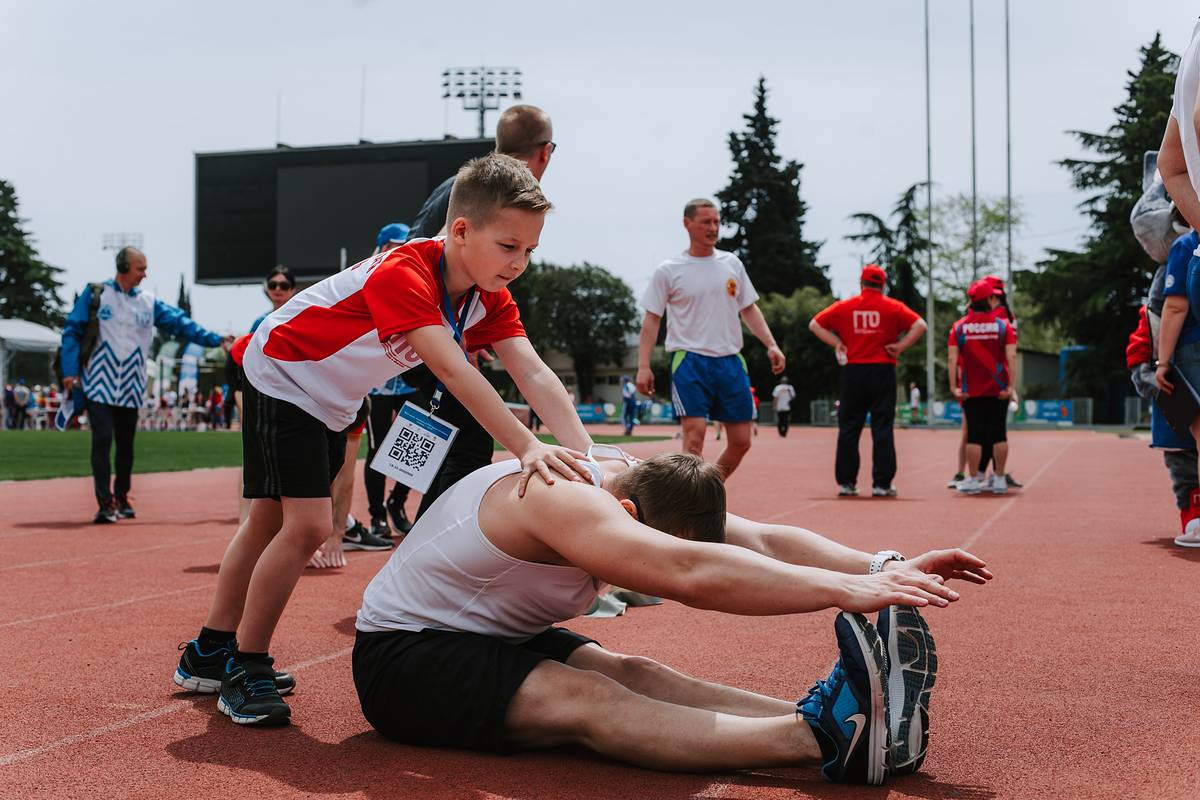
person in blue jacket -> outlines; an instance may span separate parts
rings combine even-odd
[[[134,457],[133,443],[140,409],[144,402],[147,358],[156,327],[169,335],[211,347],[228,343],[218,334],[201,327],[178,308],[169,305],[138,288],[148,272],[146,256],[135,247],[124,247],[116,253],[116,276],[100,285],[100,298],[96,313],[98,329],[92,350],[81,364],[81,343],[92,312],[93,288],[90,283],[79,295],[63,329],[61,362],[64,394],[68,394],[77,386],[82,387],[92,437],[91,464],[98,510],[93,521],[98,525],[136,516],[128,498]],[[110,452],[116,440],[115,483],[111,483]]]

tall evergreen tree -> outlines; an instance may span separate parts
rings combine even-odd
[[[189,317],[192,316],[192,307],[190,299],[190,294],[185,285],[184,277],[181,273],[177,301],[177,307],[184,311]]]
[[[848,240],[865,243],[872,245],[871,258],[887,271],[889,294],[920,314],[924,314],[924,298],[919,289],[919,276],[925,272],[927,241],[924,235],[924,211],[918,207],[917,192],[925,186],[924,182],[911,185],[901,196],[891,211],[890,218],[896,220],[894,229],[882,218],[872,213],[859,213],[851,215],[851,219],[859,223],[863,229],[858,233],[847,236]]]
[[[61,301],[56,292],[63,284],[55,277],[63,271],[41,261],[28,234],[22,227],[15,188],[9,183],[0,179],[0,318],[22,319],[53,327],[61,325],[64,319]]]
[[[831,289],[825,267],[816,263],[821,243],[804,239],[803,228],[807,205],[800,197],[800,174],[803,164],[783,159],[777,151],[775,140],[778,121],[767,114],[765,78],[760,77],[755,89],[754,112],[745,115],[745,131],[729,133],[729,143],[734,165],[729,184],[717,194],[723,223],[733,228],[732,234],[720,241],[719,248],[735,252],[744,263],[751,281],[760,293],[776,292],[789,295],[798,288],[812,285],[825,295]]]
[[[1107,421],[1119,413],[1120,393],[1127,388],[1123,355],[1129,333],[1137,324],[1138,307],[1147,291],[1155,265],[1134,239],[1129,220],[1130,210],[1140,196],[1143,152],[1158,149],[1169,117],[1178,57],[1163,47],[1160,34],[1140,50],[1141,62],[1137,72],[1129,72],[1125,100],[1114,109],[1116,120],[1106,133],[1070,132],[1087,149],[1097,154],[1094,159],[1066,159],[1058,163],[1070,170],[1075,188],[1088,194],[1080,206],[1092,222],[1081,251],[1052,249],[1036,270],[1018,273],[1018,286],[1038,299],[1037,319],[1056,324],[1065,337],[1089,348],[1069,363],[1069,391],[1107,399],[1095,408],[1096,421]]]

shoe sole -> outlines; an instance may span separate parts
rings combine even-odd
[[[1176,538],[1173,543],[1177,546],[1188,548],[1200,548],[1200,541],[1180,541],[1180,539]]]
[[[888,687],[882,677],[886,669],[886,656],[881,638],[863,615],[839,612],[849,623],[862,653],[867,656],[868,671],[871,691],[871,715],[868,744],[867,784],[880,785],[884,782],[887,769],[888,736],[887,715],[887,697]]]
[[[282,708],[265,715],[255,715],[236,712],[225,702],[223,697],[218,697],[218,710],[229,717],[234,722],[241,725],[272,726],[286,725],[290,723],[290,709],[286,705]]]
[[[928,747],[928,715],[929,695],[936,682],[937,659],[934,641],[923,618],[915,608],[892,606],[883,612],[890,615],[885,645],[888,668],[888,692],[893,704],[889,709],[889,771],[893,774],[910,774],[917,771],[923,763]]]
[[[354,550],[371,551],[384,551],[393,549],[391,544],[383,545],[372,545],[355,542],[350,542],[343,540],[343,550],[350,551]]]
[[[214,694],[220,691],[221,679],[208,679],[190,675],[177,667],[172,680],[175,684],[188,691],[205,694]],[[277,682],[277,690],[281,696],[286,696],[294,690],[294,685],[281,685]]]
[[[982,488],[964,488],[960,487],[956,490],[961,494],[970,495],[977,495],[982,492]]]

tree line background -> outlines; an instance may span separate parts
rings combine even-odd
[[[1156,38],[1140,49],[1139,67],[1128,72],[1125,98],[1114,110],[1114,123],[1103,133],[1070,131],[1092,157],[1060,161],[1085,199],[1079,204],[1089,220],[1089,231],[1077,250],[1049,249],[1042,260],[1015,269],[1014,313],[1020,318],[1020,347],[1054,354],[1069,343],[1087,347],[1069,361],[1065,386],[1027,387],[1027,396],[1089,396],[1096,399],[1095,421],[1118,421],[1128,388],[1122,354],[1155,267],[1135,241],[1127,218],[1141,193],[1142,153],[1158,147],[1170,111],[1178,58]],[[761,77],[754,88],[752,110],[743,116],[744,126],[727,135],[733,166],[727,185],[716,192],[725,234],[717,247],[737,253],[761,296],[760,306],[788,360],[788,374],[797,390],[797,416],[807,418],[810,400],[836,394],[838,368],[831,352],[807,331],[808,322],[833,300],[827,266],[819,260],[823,243],[804,236],[808,206],[801,196],[802,163],[784,158],[775,147],[779,121],[769,115],[767,82]],[[945,397],[945,330],[962,314],[966,286],[986,273],[1004,274],[1008,209],[1004,198],[980,197],[973,235],[971,197],[961,193],[944,194],[934,203],[932,241],[928,237],[929,210],[922,201],[925,184],[915,179],[886,211],[864,211],[851,216],[860,229],[848,237],[888,271],[888,293],[924,316],[929,265],[932,257],[936,326],[900,359],[898,377],[903,386],[915,381],[925,393],[925,351],[934,346],[938,368],[934,397]],[[572,359],[580,399],[593,396],[597,368],[622,362],[642,316],[630,286],[603,267],[585,262],[569,266],[535,262],[512,288],[532,343],[541,351],[558,350]],[[41,261],[20,217],[15,187],[0,179],[0,317],[21,318],[58,328],[65,317],[58,268]],[[750,336],[744,353],[759,397],[768,398],[775,383],[763,348]],[[665,355],[654,357],[657,386],[670,386]],[[1016,229],[1023,222],[1019,203],[1014,203],[1011,222]],[[190,298],[181,282],[179,304],[190,310]],[[504,373],[491,378],[510,392]]]

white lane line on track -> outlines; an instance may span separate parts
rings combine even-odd
[[[209,543],[218,539],[227,539],[227,536],[212,536],[204,538],[192,538],[187,541],[126,550],[121,550],[67,558],[22,563],[0,567],[0,572],[48,566],[78,563],[142,553]]]
[[[48,744],[0,756],[0,767],[5,767],[74,745],[92,741],[108,734],[120,731],[192,707],[193,702],[185,700],[176,700],[152,711],[144,712],[110,724],[69,736]],[[316,657],[287,668],[289,672],[295,673],[317,665],[344,657],[352,652],[353,647],[349,646],[337,651]]]
[[[212,590],[216,584],[205,584],[205,585],[131,598],[93,606],[76,608],[0,623],[0,629],[73,615],[113,609],[128,605],[160,599],[205,590]]]
[[[1017,496],[1011,496],[973,532],[960,546],[963,550],[969,550],[991,527],[1000,517],[1010,509],[1017,500]],[[1063,454],[1078,440],[1071,439],[1050,459],[1025,483],[1023,491],[1029,491],[1036,483]]]

